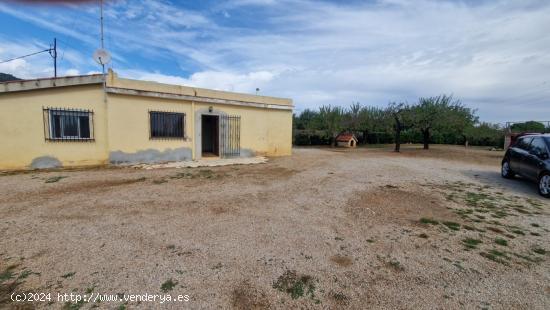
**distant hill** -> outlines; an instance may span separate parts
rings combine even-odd
[[[10,74],[2,73],[0,73],[0,82],[12,81],[17,80],[22,80]]]

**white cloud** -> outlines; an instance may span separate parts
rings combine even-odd
[[[11,61],[0,64],[0,72],[9,73],[19,78],[28,79],[44,77],[52,77],[54,74],[54,64],[52,58],[47,51],[38,54],[24,58]],[[48,43],[39,41],[27,40],[21,40],[11,41],[4,37],[0,36],[0,60],[6,60],[35,52],[42,51],[48,48]],[[85,58],[78,52],[72,49],[60,48],[58,51],[58,75],[78,75],[79,70],[77,68],[86,64]]]
[[[113,1],[107,8],[107,47],[120,56],[115,67],[122,75],[142,79],[251,93],[259,86],[264,94],[293,98],[299,109],[327,104],[349,105],[353,100],[368,104],[383,105],[390,101],[413,101],[420,96],[453,93],[471,107],[478,108],[482,119],[496,121],[511,119],[550,118],[550,53],[550,37],[546,33],[550,26],[550,2],[539,0],[454,1],[408,0],[385,0],[334,4],[324,1],[290,0],[244,0],[224,2],[211,9],[217,14],[213,17],[208,10],[200,12],[181,8],[165,0]],[[77,34],[97,32],[96,9],[78,10],[78,15],[59,16],[52,12],[29,14],[0,4],[1,11],[52,30],[68,25],[75,25],[65,34],[92,46],[94,40]],[[158,59],[173,62],[175,68],[182,67],[181,73],[146,72],[141,63],[123,60],[132,54],[153,61]],[[240,10],[255,10],[254,26],[224,24],[217,18],[226,13],[234,22]],[[76,68],[83,73],[92,69],[88,56],[79,58],[88,60],[78,63],[79,56],[91,54],[91,50],[66,56],[71,63],[66,69]],[[16,69],[37,75],[48,67],[41,61],[36,68],[22,61]]]
[[[66,70],[64,75],[67,76],[75,76],[80,75],[80,74],[79,70],[73,68],[71,69]]]
[[[141,80],[154,81],[162,83],[183,85],[195,87],[206,88],[246,93],[254,93],[256,88],[261,88],[266,85],[275,77],[274,73],[264,71],[252,72],[244,74],[225,72],[205,71],[192,74],[189,78],[185,78],[177,76],[166,75],[159,73],[153,73],[131,70],[124,70],[119,72],[121,75]]]

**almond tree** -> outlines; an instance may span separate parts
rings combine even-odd
[[[420,98],[419,103],[411,108],[411,115],[414,127],[418,129],[422,133],[424,149],[429,149],[429,144],[432,130],[452,132],[457,135],[464,135],[465,130],[476,122],[477,118],[474,111],[464,106],[459,99],[454,99],[451,95],[441,95],[436,97]]]
[[[341,107],[333,107],[330,105],[325,106],[321,106],[319,109],[318,120],[318,128],[326,131],[329,136],[331,140],[331,146],[336,146],[336,138],[342,129],[342,123],[344,112]]]
[[[406,127],[406,123],[410,122],[410,107],[405,103],[399,103],[391,102],[386,110],[386,114],[392,118],[394,122],[394,127],[393,125],[395,136],[395,145],[394,152],[400,152],[401,138],[401,133]]]

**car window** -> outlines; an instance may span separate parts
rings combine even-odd
[[[529,148],[529,146],[533,138],[531,137],[520,137],[515,145],[515,147],[525,150],[528,150]]]
[[[530,152],[537,155],[546,154],[547,152],[547,148],[545,143],[543,139],[541,138],[534,138],[530,146]]]

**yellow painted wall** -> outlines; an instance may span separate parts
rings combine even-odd
[[[134,153],[147,151],[153,149],[163,152],[181,148],[188,148],[190,152],[192,147],[191,103],[187,102],[168,99],[162,99],[149,97],[109,94],[108,99],[108,118],[109,148],[112,153],[118,151],[126,153],[130,156]],[[150,130],[149,111],[172,112],[185,113],[185,128],[184,132],[187,137],[185,140],[181,139],[150,139]]]
[[[252,152],[258,155],[281,156],[291,154],[292,128],[292,111],[230,105],[195,103],[195,111],[189,101],[142,96],[115,94],[109,94],[105,103],[102,85],[96,85],[61,87],[15,92],[0,93],[0,169],[4,170],[29,168],[32,161],[37,158],[47,156],[59,160],[64,167],[107,164],[114,154],[120,157],[139,158],[157,155],[170,157],[171,152],[178,150],[189,151],[189,156],[197,143],[194,120],[199,123],[200,119],[195,119],[196,111],[207,111],[211,105],[215,112],[241,116],[241,146],[244,154]],[[44,130],[43,107],[85,109],[94,110],[94,142],[57,142],[45,141]],[[149,111],[181,112],[186,114],[185,121],[185,129],[186,139],[150,139],[149,126]],[[212,96],[233,96],[232,99],[247,99],[236,94],[211,91]],[[126,82],[132,80],[124,80],[120,86],[132,87],[146,84]],[[271,104],[277,104],[277,98],[265,97],[255,101],[267,100]],[[283,105],[291,104],[290,100],[281,98]],[[159,84],[166,91],[170,90],[170,85]],[[193,89],[206,94],[209,90]],[[189,88],[182,88],[182,93],[187,93]]]
[[[62,162],[64,166],[76,166],[105,164],[107,159],[106,134],[106,117],[101,86],[97,85],[79,86],[10,93],[0,93],[0,169],[22,169],[29,168],[32,161],[37,157],[48,156],[55,158]],[[89,109],[94,111],[94,130],[95,142],[46,142],[44,134],[43,107]]]
[[[196,104],[196,110],[206,110],[212,105],[214,113],[220,111],[232,115],[237,115],[241,116],[241,124],[240,143],[241,149],[254,151],[257,155],[280,156],[291,155],[292,141],[292,111],[245,107],[222,105]]]

